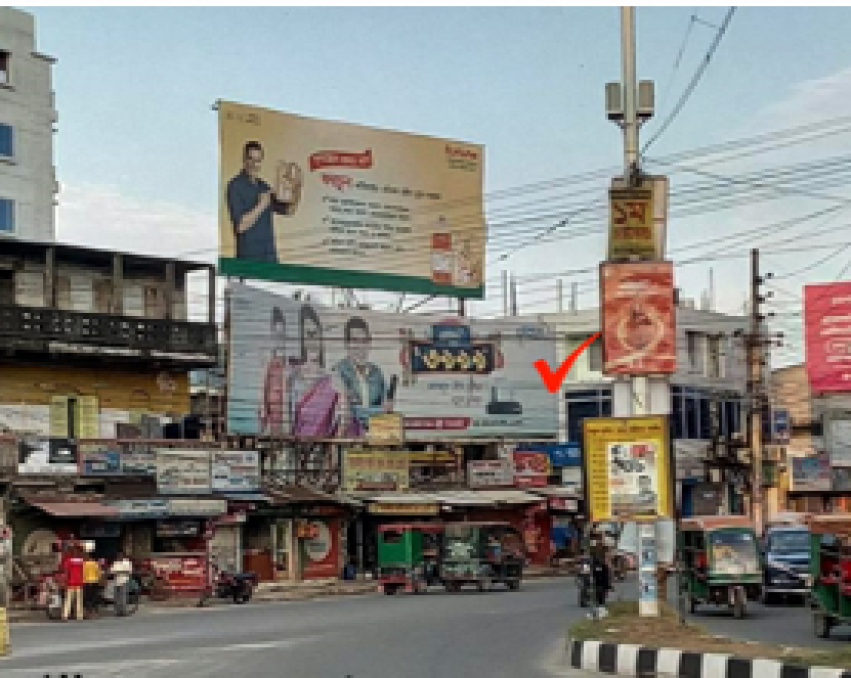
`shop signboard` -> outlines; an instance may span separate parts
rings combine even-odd
[[[582,475],[582,469],[577,467],[563,467],[560,469],[561,475],[561,483],[562,487],[568,488],[580,494],[583,492]]]
[[[483,208],[484,148],[479,145],[340,122],[325,121],[222,100],[217,105],[219,117],[220,177],[219,216],[219,271],[226,276],[459,297],[483,298],[484,292],[484,259],[486,232]]]
[[[842,467],[832,466],[832,490],[835,492],[851,492],[851,467]]]
[[[805,366],[813,394],[829,392],[844,392],[851,389],[851,281],[806,285],[804,291]]]
[[[155,454],[151,451],[129,451],[105,448],[103,446],[80,443],[78,453],[78,463],[80,476],[146,476],[155,475],[156,471]]]
[[[128,519],[164,519],[170,517],[214,517],[227,513],[227,502],[223,499],[193,499],[161,498],[143,499],[103,500],[102,504],[117,508],[119,518]]]
[[[789,444],[791,437],[791,419],[789,409],[772,409],[772,442],[778,445],[784,445]]]
[[[404,418],[401,414],[395,413],[379,413],[369,416],[366,436],[369,443],[375,445],[401,445],[404,441]]]
[[[825,412],[823,416],[823,424],[825,451],[829,454],[832,466],[851,466],[851,411],[845,410],[832,409]]]
[[[545,487],[548,483],[548,479],[552,472],[550,458],[547,453],[521,450],[515,450],[513,454],[514,474],[514,484],[519,487]]]
[[[447,441],[480,437],[518,439],[554,438],[558,429],[557,396],[542,388],[531,388],[529,384],[541,384],[534,361],[556,362],[555,333],[550,326],[536,321],[513,318],[486,320],[453,316],[382,313],[370,310],[329,308],[234,282],[231,291],[228,429],[235,434],[254,436],[293,436],[298,439],[347,439],[370,440],[372,421],[392,421],[382,415],[395,415],[394,445],[399,437],[398,418],[402,417],[404,439]],[[302,364],[308,352],[322,363],[314,368]],[[291,387],[280,389],[281,380]]]
[[[211,450],[192,450],[158,449],[156,452],[157,486],[160,494],[210,494],[212,490],[211,473]]]
[[[671,494],[670,461],[667,417],[654,415],[641,417],[588,418],[583,421],[584,443],[583,454],[588,511],[592,522],[617,520],[624,521],[670,518],[673,512],[673,502]]]
[[[410,470],[408,453],[404,451],[345,450],[343,472],[343,491],[400,491],[408,488],[410,479]]]
[[[206,586],[208,573],[206,556],[202,554],[196,556],[176,555],[164,555],[152,554],[151,563],[156,575],[163,578],[168,589],[174,592],[189,592],[200,591]]]
[[[468,462],[468,483],[470,487],[509,487],[514,485],[514,468],[512,463],[507,460],[474,460]]]
[[[830,456],[825,453],[791,457],[792,473],[790,492],[826,492],[831,490],[833,479],[831,469]]]
[[[197,537],[201,532],[199,520],[170,520],[168,521],[161,521],[157,523],[155,532],[157,537],[173,538],[176,537]]]
[[[672,373],[676,371],[676,344],[673,263],[669,262],[638,262],[634,263],[602,263],[600,272],[604,362],[603,370],[606,375],[647,375]]]
[[[581,465],[581,454],[579,444],[572,442],[565,443],[522,443],[522,449],[530,451],[544,452],[549,455],[552,468],[560,468]]]
[[[390,502],[368,503],[368,513],[378,515],[420,516],[435,516],[439,514],[441,507],[436,503]]]
[[[260,457],[258,451],[244,451],[212,450],[212,492],[243,493],[252,493],[260,490]]]

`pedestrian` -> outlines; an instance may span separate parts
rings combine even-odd
[[[67,621],[69,617],[73,599],[76,612],[76,617],[79,621],[84,619],[83,606],[84,564],[83,553],[79,546],[75,544],[62,565],[62,573],[65,579],[66,590],[62,614],[63,621]]]
[[[100,585],[102,577],[102,571],[100,566],[97,561],[90,552],[85,559],[83,575],[84,581],[84,606],[86,615],[90,617],[96,615],[97,611]]]
[[[114,597],[116,616],[127,616],[127,602],[130,579],[133,569],[132,564],[123,552],[118,555],[109,572],[115,577]]]

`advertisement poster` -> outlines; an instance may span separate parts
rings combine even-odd
[[[514,468],[511,462],[507,460],[476,460],[468,462],[468,483],[470,487],[510,487],[514,485]]]
[[[212,450],[212,491],[217,492],[257,492],[260,488],[260,454],[256,451],[234,451]]]
[[[832,476],[830,458],[827,453],[791,457],[792,469],[792,475],[790,491],[795,492],[823,492],[830,491],[832,486]]]
[[[515,451],[513,455],[515,483],[518,487],[545,487],[548,483],[548,478],[552,473],[552,469],[549,455],[545,452]]]
[[[277,281],[476,298],[484,296],[484,251],[486,238],[482,196],[483,188],[484,148],[479,145],[338,122],[329,122],[221,100],[218,104],[220,155],[220,249],[219,270],[222,275]]]
[[[601,264],[601,283],[604,365],[604,373],[608,375],[639,375],[672,373],[676,371],[676,346],[673,265],[669,262],[635,263]]]
[[[670,490],[670,472],[667,418],[663,416],[620,418],[588,418],[583,421],[584,441],[583,457],[587,484],[588,509],[591,521],[638,520],[659,517],[671,517],[673,508]]]
[[[851,411],[843,410],[829,410],[823,414],[823,425],[825,449],[829,456],[833,466],[851,466]]]
[[[404,418],[401,414],[395,413],[380,413],[371,415],[368,420],[367,438],[370,444],[399,445],[404,442]]]
[[[556,436],[558,427],[557,396],[545,390],[533,363],[542,358],[555,365],[555,334],[548,325],[521,319],[479,320],[450,316],[382,313],[366,310],[328,308],[236,283],[231,288],[228,430],[234,434],[267,436],[284,435],[313,439],[344,438],[365,439],[374,414],[402,414],[406,439],[494,437],[530,439]]]
[[[121,450],[107,449],[99,445],[80,443],[78,451],[79,474],[85,476],[151,476],[156,474],[155,455],[153,451]]]
[[[169,590],[176,592],[187,592],[200,591],[204,588],[207,578],[207,562],[206,557],[200,555],[196,557],[176,556],[156,556],[151,559],[152,566],[157,576],[164,579]]]
[[[851,387],[851,282],[845,282],[808,285],[804,286],[805,364],[811,388],[814,393],[849,391]]]
[[[208,494],[212,491],[210,450],[175,450],[156,450],[157,487],[160,494]]]
[[[625,186],[623,178],[619,177],[613,180],[609,195],[609,207],[610,211],[608,260],[614,260],[637,256],[645,258],[660,259],[664,258],[665,231],[667,218],[668,182],[667,177],[647,177],[642,179],[639,186],[631,188]]]
[[[378,451],[344,450],[343,477],[343,491],[396,491],[408,489],[410,473],[409,456],[405,451]]]
[[[338,519],[310,519],[310,522],[316,530],[316,536],[311,539],[301,540],[302,550],[303,575],[304,579],[338,578],[340,570],[340,533]]]

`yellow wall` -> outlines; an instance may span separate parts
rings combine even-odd
[[[188,374],[169,374],[170,379],[164,379],[162,373],[130,371],[116,366],[105,368],[86,368],[55,366],[22,366],[0,365],[0,404],[50,405],[52,396],[77,394],[97,396],[100,408],[123,410],[143,410],[154,413],[174,413],[178,415],[188,414],[190,410],[189,383]]]

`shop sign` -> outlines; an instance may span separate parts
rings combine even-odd
[[[343,485],[344,491],[395,491],[407,489],[410,477],[409,458],[408,453],[404,451],[378,451],[346,450],[344,454]]]
[[[176,556],[154,555],[151,559],[152,566],[157,576],[162,577],[171,591],[201,591],[207,584],[207,561],[204,555],[199,554],[198,556]]]
[[[425,466],[429,467],[452,466],[456,466],[463,455],[459,451],[453,450],[435,450],[433,451],[411,451],[407,452],[411,466]]]
[[[586,418],[583,422],[584,442],[583,459],[587,484],[588,511],[593,522],[617,520],[627,521],[654,518],[670,518],[673,512],[673,503],[671,495],[670,454],[668,436],[668,422],[666,416],[644,416],[646,417]]]
[[[367,440],[370,444],[379,445],[399,445],[404,443],[404,416],[399,413],[383,413],[371,415],[368,421],[368,429],[366,433]]]
[[[235,451],[213,450],[212,455],[212,491],[217,492],[228,492],[232,493],[249,492],[257,492],[260,488],[260,454],[256,451]]]
[[[212,490],[211,467],[211,450],[188,450],[158,449],[156,453],[157,483],[158,491],[163,494],[209,494]]]
[[[227,503],[225,500],[213,499],[202,500],[188,499],[169,499],[168,502],[169,515],[175,516],[200,517],[212,517],[227,514]]]
[[[155,454],[149,451],[127,451],[103,449],[94,449],[84,444],[80,444],[78,454],[79,471],[81,476],[125,476],[154,475],[156,471]]]
[[[573,467],[561,467],[561,483],[562,487],[570,489],[580,495],[583,491],[582,472],[581,468]]]
[[[181,520],[177,521],[158,522],[156,526],[156,537],[197,537],[200,533],[200,525],[198,520]]]
[[[172,516],[201,517],[222,515],[227,513],[227,504],[225,500],[209,499],[188,500],[184,499],[155,499],[116,500],[105,500],[102,504],[117,508],[120,518],[150,519],[165,518]]]
[[[827,492],[831,490],[833,480],[830,455],[824,453],[804,456],[796,456],[791,458],[792,476],[790,491],[795,492]]]
[[[511,487],[514,483],[514,468],[512,462],[507,460],[479,460],[468,462],[468,482],[470,487]]]
[[[514,467],[514,484],[519,487],[546,487],[552,471],[549,455],[545,452],[523,451],[515,451],[513,455]]]
[[[435,503],[420,504],[410,503],[382,503],[368,504],[368,511],[370,514],[387,515],[439,515],[439,505]]]
[[[524,443],[521,448],[528,451],[541,452],[549,455],[552,468],[577,467],[581,465],[581,455],[579,445],[573,442],[565,443]]]

